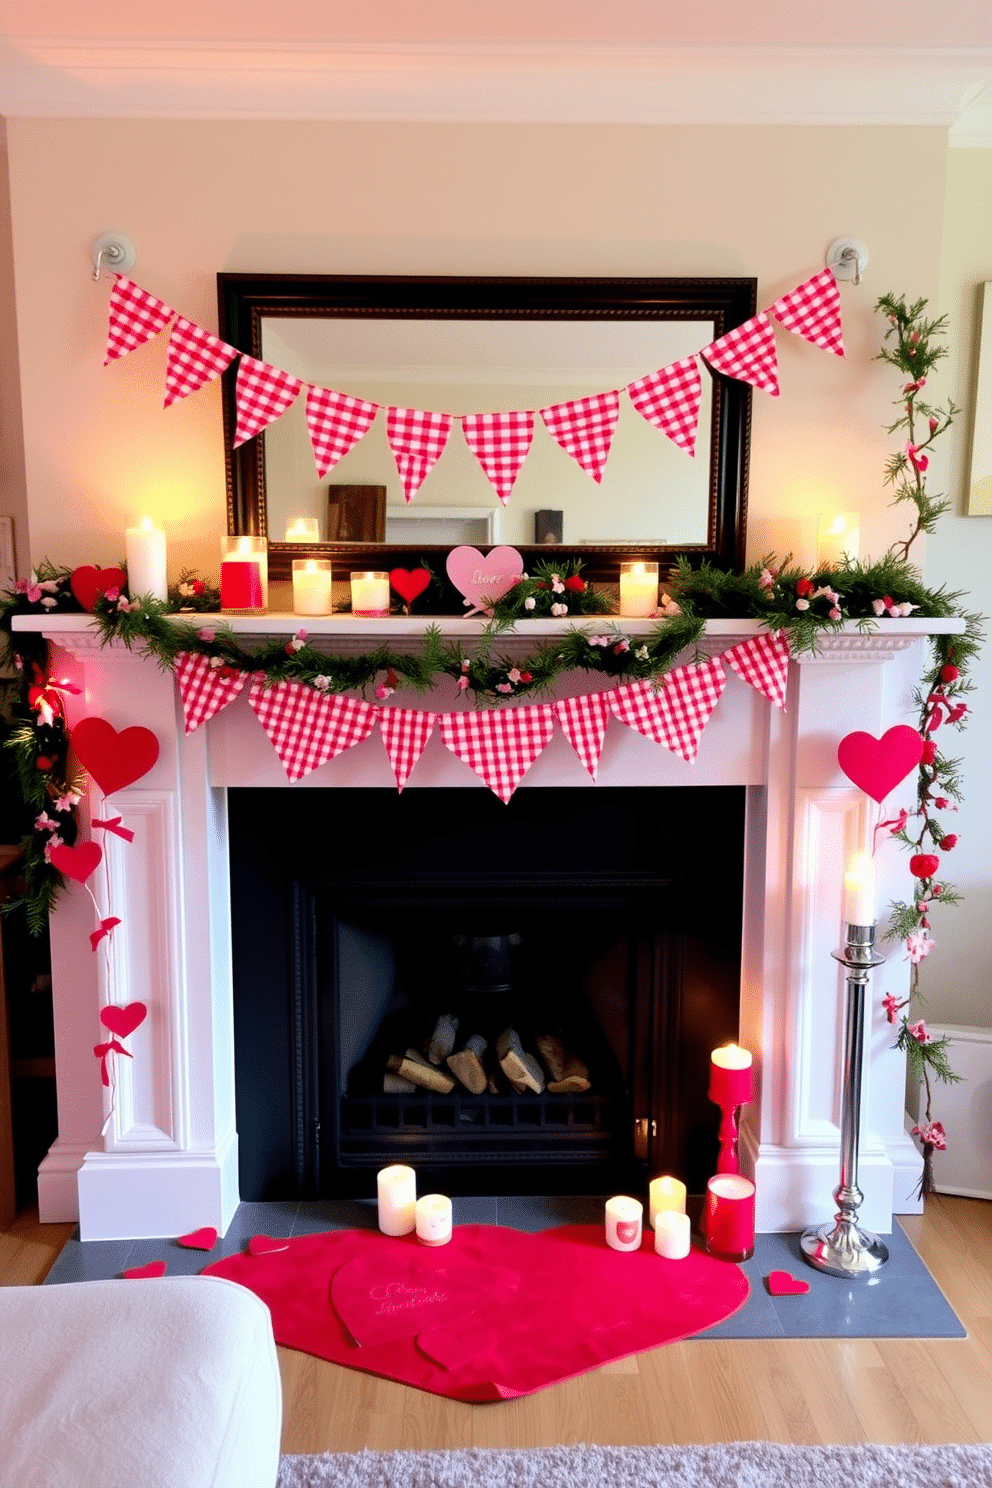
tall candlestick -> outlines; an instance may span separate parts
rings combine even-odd
[[[866,852],[857,853],[849,870],[844,877],[844,891],[843,916],[846,923],[853,925],[871,925],[875,923],[875,870],[873,860]]]
[[[132,598],[141,595],[149,595],[163,602],[167,600],[167,577],[166,540],[164,531],[154,526],[151,516],[143,516],[138,526],[125,528],[125,550],[129,592]]]
[[[330,560],[304,559],[294,559],[292,564],[293,606],[295,614],[320,615],[332,613],[332,565]]]
[[[671,1176],[662,1176],[651,1180],[649,1187],[649,1223],[652,1228],[656,1228],[656,1221],[659,1215],[666,1212],[684,1213],[687,1193],[686,1184]]]
[[[658,606],[658,563],[638,562],[620,564],[620,616],[630,618],[651,616]]]
[[[418,1240],[423,1244],[434,1247],[448,1243],[452,1237],[452,1203],[449,1197],[438,1194],[429,1194],[417,1199],[415,1209],[415,1227]]]
[[[396,1164],[380,1170],[377,1175],[378,1219],[379,1227],[383,1233],[392,1236],[400,1236],[413,1232],[416,1224],[416,1175],[414,1169],[404,1165]]]
[[[710,1067],[709,1098],[721,1108],[721,1122],[719,1130],[720,1151],[717,1166],[718,1172],[736,1174],[739,1169],[737,1146],[738,1138],[737,1112],[739,1107],[752,1099],[752,1054],[734,1043],[712,1051]]]
[[[617,1196],[607,1200],[605,1206],[605,1236],[607,1245],[614,1250],[625,1252],[638,1250],[641,1246],[643,1207],[641,1202],[626,1196]]]

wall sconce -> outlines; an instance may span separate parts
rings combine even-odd
[[[863,241],[853,237],[841,237],[834,240],[827,249],[825,260],[826,266],[831,269],[836,279],[850,280],[859,285],[869,260],[869,254],[867,246]]]
[[[95,282],[100,279],[101,267],[118,274],[127,274],[136,262],[136,250],[132,241],[123,233],[116,231],[108,231],[95,240],[91,249],[91,257],[94,267],[92,278]]]

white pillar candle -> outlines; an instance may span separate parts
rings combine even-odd
[[[294,559],[292,564],[293,606],[295,614],[322,615],[332,613],[332,566],[330,560]]]
[[[665,1258],[675,1260],[686,1258],[690,1254],[691,1242],[691,1229],[689,1217],[684,1212],[666,1211],[658,1214],[655,1226],[655,1252]]]
[[[666,1212],[684,1213],[686,1201],[686,1184],[673,1177],[663,1176],[651,1180],[649,1187],[649,1223],[652,1228],[656,1228],[656,1220],[659,1215]]]
[[[643,1207],[640,1201],[624,1196],[616,1196],[607,1200],[605,1206],[605,1235],[607,1245],[616,1250],[626,1252],[635,1251],[641,1247]]]
[[[380,1230],[386,1235],[399,1236],[414,1232],[416,1221],[416,1175],[414,1169],[404,1165],[395,1164],[379,1171],[377,1176],[378,1220]]]
[[[845,556],[853,560],[858,559],[860,542],[860,524],[858,514],[853,512],[843,512],[834,514],[820,514],[818,521],[817,550],[817,566],[831,566],[843,564]]]
[[[658,563],[634,562],[620,565],[620,616],[629,618],[650,617],[658,607]]]
[[[290,519],[285,530],[285,541],[297,543],[317,543],[319,539],[319,524],[317,518],[310,518],[299,517]]]
[[[844,879],[843,917],[848,924],[861,925],[871,925],[875,923],[875,872],[873,860],[868,853],[857,853]]]
[[[163,602],[167,600],[167,577],[166,540],[164,531],[156,527],[150,516],[143,516],[138,526],[125,528],[125,552],[129,591],[132,598],[148,595]]]
[[[353,615],[361,617],[379,617],[388,615],[390,599],[389,575],[385,572],[351,572],[351,606]]]
[[[442,1246],[452,1239],[452,1203],[449,1197],[438,1194],[424,1195],[416,1201],[415,1212],[415,1225],[417,1238],[422,1243],[429,1246]]]

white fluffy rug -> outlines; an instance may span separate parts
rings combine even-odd
[[[616,1447],[582,1446],[524,1450],[484,1449],[283,1456],[276,1488],[840,1488],[845,1483],[857,1488],[992,1488],[992,1447],[982,1445],[797,1447],[758,1442],[686,1447]]]

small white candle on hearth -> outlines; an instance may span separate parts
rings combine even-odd
[[[285,531],[285,541],[296,543],[317,543],[319,539],[319,524],[317,518],[295,517],[288,522]]]
[[[386,1235],[399,1236],[414,1232],[416,1221],[416,1175],[413,1168],[403,1165],[395,1164],[379,1171],[377,1176],[378,1220],[380,1230]]]
[[[607,1200],[605,1206],[605,1236],[607,1245],[612,1249],[625,1252],[635,1251],[641,1247],[643,1207],[641,1202],[627,1196],[616,1196]]]
[[[867,853],[862,852],[857,854],[844,878],[843,916],[846,923],[860,926],[875,924],[875,872],[873,860]]]
[[[686,1258],[690,1254],[691,1241],[689,1216],[682,1212],[666,1211],[658,1214],[655,1226],[655,1252],[665,1258],[675,1260]]]
[[[452,1203],[449,1197],[439,1194],[429,1194],[421,1197],[416,1201],[415,1212],[415,1227],[418,1240],[427,1246],[442,1246],[452,1239]]]
[[[351,572],[351,606],[353,615],[369,617],[378,617],[387,616],[389,611],[390,595],[389,575],[384,571]]]
[[[685,1213],[686,1192],[686,1184],[671,1176],[662,1176],[651,1180],[649,1187],[649,1222],[652,1228],[656,1228],[656,1218],[664,1212]]]
[[[164,531],[156,527],[150,516],[142,516],[138,526],[125,528],[125,552],[129,591],[132,598],[148,595],[163,602],[167,599],[167,575],[166,540]]]
[[[638,561],[620,564],[620,616],[630,618],[651,616],[658,606],[658,564]]]

